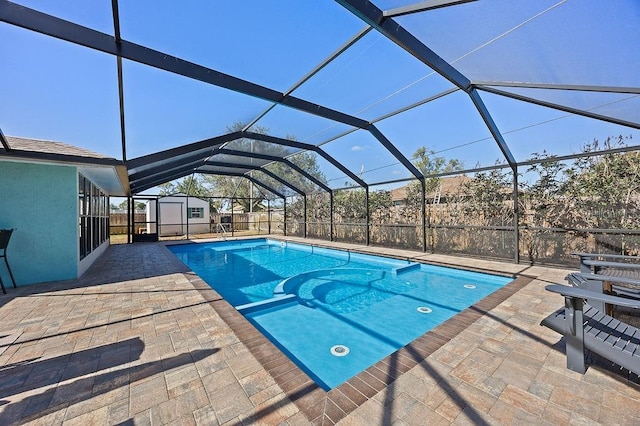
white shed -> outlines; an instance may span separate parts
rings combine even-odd
[[[146,209],[147,233],[151,234],[156,233],[156,222],[159,229],[158,236],[165,236],[180,235],[198,233],[208,233],[210,229],[210,217],[209,202],[196,197],[187,196],[186,194],[179,193],[169,196],[162,197],[157,200],[158,206],[157,211],[155,200],[148,201]],[[156,210],[158,213],[158,217],[156,218]]]

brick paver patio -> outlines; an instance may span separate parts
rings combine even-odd
[[[558,334],[539,325],[541,319],[563,304],[562,297],[543,291],[548,282],[562,283],[566,270],[360,246],[332,245],[408,258],[514,274],[520,277],[506,288],[484,300],[332,391],[324,392],[161,244],[113,245],[80,280],[9,289],[9,294],[0,297],[0,424],[84,425],[105,424],[200,424],[369,424],[640,424],[640,388],[637,377],[621,374],[597,359],[584,376],[566,369],[563,342]]]

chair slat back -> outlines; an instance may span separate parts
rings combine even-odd
[[[9,243],[9,241],[13,231],[13,229],[0,229],[0,250],[6,250]]]

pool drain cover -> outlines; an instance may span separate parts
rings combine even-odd
[[[430,313],[432,312],[432,308],[422,306],[417,308],[417,311],[421,313]]]
[[[475,289],[476,287],[476,286],[471,284],[468,284],[464,285],[465,288],[470,289]]]
[[[349,354],[350,350],[347,346],[341,345],[336,345],[332,347],[331,347],[330,351],[332,355],[340,357],[345,356]]]

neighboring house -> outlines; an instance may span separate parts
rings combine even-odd
[[[59,142],[28,139],[5,136],[9,150],[4,144],[0,144],[0,228],[15,228],[7,252],[9,262],[17,284],[22,285],[79,278],[109,245],[109,196],[126,196],[128,191],[128,179],[126,169],[119,160]],[[0,267],[0,274],[6,287],[12,286],[3,263]]]
[[[463,188],[463,185],[471,181],[472,179],[464,175],[458,175],[460,176],[443,177],[439,179],[438,187],[434,190],[430,191],[425,194],[425,199],[428,204],[437,204],[449,202],[449,199],[460,193]],[[407,186],[402,186],[391,191],[392,202],[395,207],[401,207],[407,205]]]
[[[168,196],[162,197],[157,200],[152,200],[148,201],[146,211],[147,218],[146,231],[147,234],[156,234],[156,223],[159,230],[158,236],[171,236],[198,233],[208,233],[210,230],[210,211],[208,202],[196,197],[187,196],[186,194],[179,193]]]
[[[407,185],[400,187],[391,190],[392,203],[394,207],[401,207],[407,205]]]

